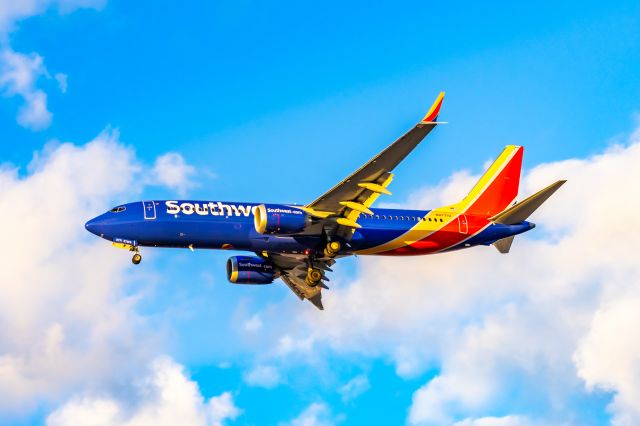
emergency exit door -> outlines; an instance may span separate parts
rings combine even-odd
[[[466,216],[462,214],[458,216],[459,233],[464,234],[468,234],[468,224]]]

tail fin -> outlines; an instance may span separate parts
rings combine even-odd
[[[523,153],[523,147],[510,145],[506,147],[468,194],[461,202],[456,205],[456,208],[470,214],[493,216],[503,211],[513,203],[518,193]]]
[[[519,223],[525,220],[557,190],[567,181],[565,180],[561,180],[556,182],[528,197],[526,199],[491,218],[493,222],[510,225]]]

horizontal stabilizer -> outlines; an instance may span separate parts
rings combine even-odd
[[[567,181],[565,180],[560,180],[530,196],[521,202],[516,204],[493,217],[490,220],[496,223],[504,224],[508,225],[517,224],[525,220],[557,190]]]
[[[512,244],[515,236],[510,236],[499,240],[493,243],[493,245],[500,253],[504,254],[509,253]]]

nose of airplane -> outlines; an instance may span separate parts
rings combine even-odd
[[[85,229],[90,232],[96,235],[98,235],[98,230],[97,217],[90,220],[85,223]]]

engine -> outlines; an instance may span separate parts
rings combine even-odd
[[[275,267],[268,260],[255,256],[233,256],[228,259],[226,267],[227,277],[231,283],[242,284],[268,284],[272,283],[276,275]]]
[[[284,205],[263,204],[254,208],[254,225],[257,232],[261,234],[291,235],[302,232],[311,222],[311,217],[301,209]]]

